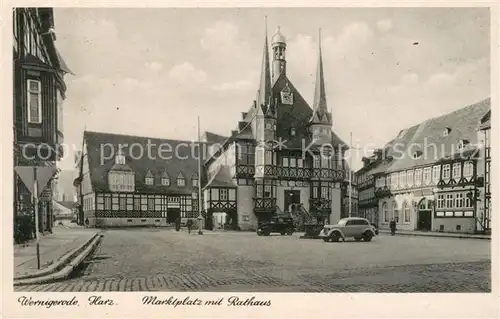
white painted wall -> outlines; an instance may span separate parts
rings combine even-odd
[[[335,224],[340,220],[341,214],[341,206],[342,202],[341,193],[341,189],[336,187],[337,188],[332,188],[332,204],[330,218],[329,224]]]
[[[253,212],[253,206],[254,186],[237,186],[237,204],[238,222],[238,226],[243,230],[251,230],[257,228],[257,218]]]

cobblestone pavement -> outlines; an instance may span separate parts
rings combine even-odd
[[[369,243],[360,242],[328,243],[317,240],[298,239],[298,236],[278,236],[260,237],[252,233],[207,233],[202,236],[169,230],[154,229],[150,230],[110,230],[106,232],[100,246],[73,278],[63,282],[15,287],[15,291],[215,291],[248,292],[487,292],[491,290],[490,277],[490,241],[439,238],[378,236]]]

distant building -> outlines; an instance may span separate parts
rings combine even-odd
[[[472,233],[484,230],[485,222],[478,210],[478,176],[479,154],[477,127],[479,122],[490,110],[490,98],[448,114],[428,120],[402,131],[389,143],[370,158],[364,159],[364,167],[357,172],[360,191],[360,212],[373,218],[373,213],[377,212],[380,228],[388,228],[389,221],[394,218],[397,223],[397,228],[403,230],[419,230]]]
[[[70,71],[56,48],[56,35],[54,31],[54,21],[53,8],[15,8],[13,12],[13,80],[14,97],[13,102],[14,154],[14,166],[55,166],[57,161],[63,157],[63,103],[66,96],[66,87],[63,76]],[[14,174],[14,216],[25,215],[34,215],[34,208],[31,193],[16,174]],[[53,225],[52,198],[52,184],[50,181],[43,191],[39,203],[39,226],[41,231],[50,231]]]
[[[477,205],[478,213],[478,230],[484,230],[484,232],[491,233],[491,109],[480,121],[478,131],[478,140],[481,146],[477,166],[477,174],[480,179]]]

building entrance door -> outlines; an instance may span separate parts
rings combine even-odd
[[[299,204],[300,202],[300,190],[284,190],[284,211],[291,213],[291,205],[294,204]]]
[[[419,210],[418,213],[418,224],[417,229],[420,230],[425,230],[430,231],[431,229],[431,210]]]
[[[167,223],[173,223],[180,217],[181,213],[180,208],[168,208],[167,213]]]

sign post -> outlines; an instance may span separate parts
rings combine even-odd
[[[33,177],[34,181],[33,186],[33,194],[32,192],[34,205],[35,222],[36,244],[37,266],[39,270],[40,268],[40,253],[39,240],[40,236],[39,231],[39,222],[38,201],[38,195],[37,174],[37,168],[33,166]]]
[[[52,177],[57,171],[57,167],[48,167],[26,166],[16,166],[15,169],[20,178],[32,194],[34,205],[35,225],[36,241],[36,245],[37,265],[40,270],[40,245],[39,214],[38,208],[39,196],[41,192],[46,186],[49,181]]]

